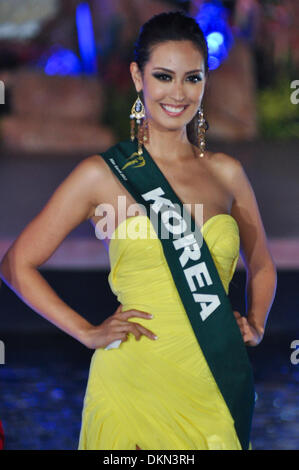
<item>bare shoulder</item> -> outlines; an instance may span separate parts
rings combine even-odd
[[[107,186],[111,183],[111,177],[112,177],[110,168],[100,154],[95,154],[87,157],[83,159],[77,164],[72,173],[75,181],[80,181],[80,185],[87,187],[93,192],[96,198],[99,196],[99,191],[106,190]]]
[[[207,160],[212,169],[225,177],[230,178],[234,177],[241,172],[243,168],[241,162],[236,158],[226,153],[222,152],[214,152],[216,153],[209,152]]]
[[[89,156],[80,161],[76,168],[90,178],[99,179],[105,180],[110,173],[108,166],[100,154],[96,154]]]
[[[94,154],[80,160],[60,186],[59,191],[71,196],[77,194],[77,192],[94,206],[98,205],[99,201],[101,201],[103,196],[107,193],[108,188],[111,183],[111,171],[103,158],[99,154]]]
[[[221,175],[228,177],[234,176],[242,170],[242,165],[240,161],[232,156],[226,153],[222,152],[213,152],[206,150],[203,158],[198,157],[197,161],[201,164],[205,164],[208,169]],[[198,154],[198,147],[193,145],[194,152]]]
[[[207,152],[206,159],[206,164],[208,168],[213,174],[230,192],[235,193],[236,185],[247,178],[242,164],[238,159],[226,153],[222,152]]]

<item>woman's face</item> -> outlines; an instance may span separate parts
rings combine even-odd
[[[204,91],[205,81],[204,61],[203,56],[199,50],[191,41],[168,41],[155,45],[151,52],[149,60],[145,65],[143,74],[141,74],[137,65],[135,62],[131,63],[131,73],[138,93],[143,89],[144,102],[147,117],[155,127],[160,129],[177,130],[187,125],[192,119],[196,113],[200,105]]]

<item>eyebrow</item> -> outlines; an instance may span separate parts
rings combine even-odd
[[[171,73],[175,73],[175,72],[169,69],[162,67],[156,67],[154,68],[153,69],[153,70],[157,70],[157,69],[165,71]],[[192,70],[185,73],[185,75],[198,72],[203,72],[203,70],[201,69],[194,69],[196,70]]]

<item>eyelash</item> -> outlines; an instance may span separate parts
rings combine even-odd
[[[157,74],[153,74],[153,76],[159,80],[164,81],[170,81],[172,78],[171,76],[165,73],[159,73]],[[200,81],[202,81],[202,76],[200,75],[191,75],[187,77],[187,80],[191,78],[192,79],[191,82],[193,83],[197,83]],[[166,77],[167,79],[164,78]],[[170,80],[168,80],[169,78]]]

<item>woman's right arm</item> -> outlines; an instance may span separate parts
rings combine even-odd
[[[107,330],[107,320],[103,328],[93,326],[60,298],[37,269],[48,260],[71,231],[95,214],[95,209],[99,202],[99,198],[107,189],[109,178],[105,164],[100,157],[96,155],[83,159],[58,187],[41,211],[23,230],[3,257],[0,267],[0,275],[4,282],[32,309],[62,330],[88,347],[93,348],[105,346],[115,339],[121,339],[129,331],[140,336],[141,329],[131,322],[119,319],[113,320],[113,332],[111,326]],[[144,328],[142,334],[146,334]]]

